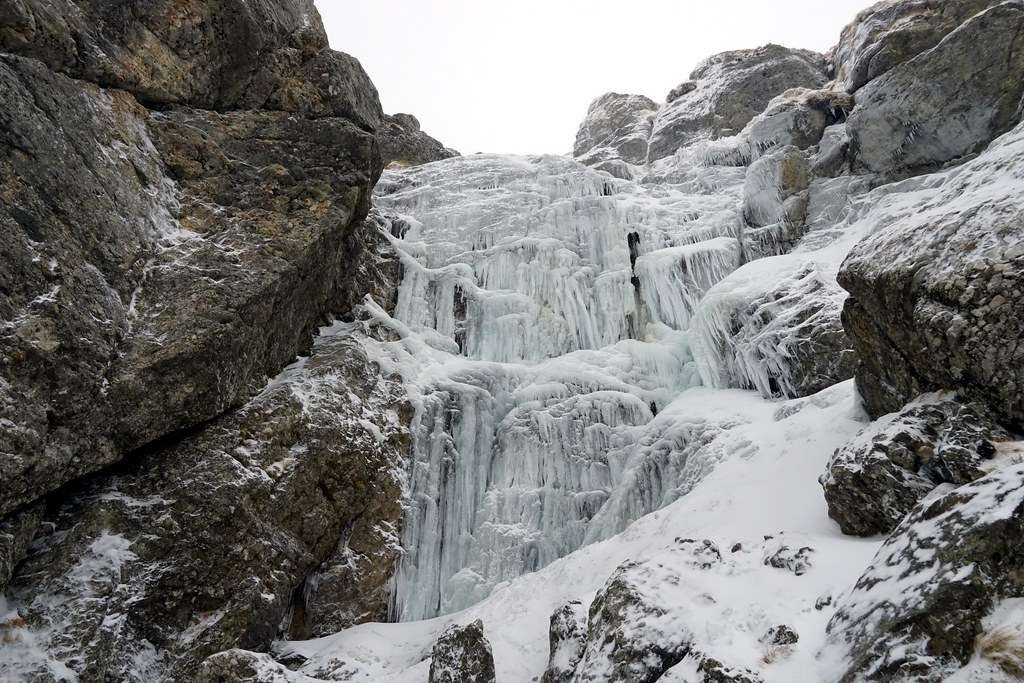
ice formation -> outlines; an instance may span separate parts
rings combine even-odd
[[[404,554],[394,580],[393,617],[404,622],[462,610],[486,598],[499,585],[539,569],[585,545],[613,536],[641,517],[669,504],[690,490],[727,452],[708,445],[743,419],[678,408],[677,397],[698,385],[729,386],[732,376],[757,372],[706,352],[697,366],[692,345],[728,335],[732,328],[729,297],[708,297],[728,278],[727,292],[742,291],[735,280],[744,261],[742,202],[744,171],[695,165],[690,157],[663,162],[638,182],[614,178],[562,157],[475,155],[385,174],[378,188],[377,204],[391,216],[390,239],[402,262],[403,276],[393,316],[375,308],[374,314],[396,340],[381,351],[403,373],[417,407],[402,542]],[[809,259],[785,257],[769,269],[772,277]],[[742,453],[750,444],[730,443],[730,454]],[[710,376],[711,364],[725,381]]]

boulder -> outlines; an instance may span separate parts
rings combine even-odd
[[[433,647],[428,683],[495,683],[495,673],[493,657],[490,644],[484,634],[482,620],[477,620],[465,626],[453,625],[444,631]]]
[[[866,536],[891,532],[918,503],[937,486],[944,484],[961,485],[985,476],[998,450],[993,442],[1010,440],[1010,435],[993,422],[986,408],[977,404],[963,404],[948,397],[929,395],[873,423],[852,441],[836,451],[821,479],[830,516],[846,534]]]
[[[659,110],[654,120],[647,157],[653,161],[673,155],[678,149],[700,140],[711,140],[739,133],[753,118],[764,111],[773,98],[792,88],[820,88],[826,81],[824,57],[816,53],[791,49],[776,45],[768,45],[755,49],[726,52],[708,58],[695,69],[687,83],[673,91],[671,101]]]
[[[584,652],[587,629],[587,611],[580,601],[571,601],[556,610],[550,617],[549,634],[549,657],[547,669],[541,679],[542,683],[570,683],[576,668]]]
[[[839,282],[851,295],[844,308],[843,322],[860,360],[856,383],[872,418],[895,412],[922,393],[953,388],[968,401],[977,401],[991,408],[997,420],[1009,427],[1024,425],[1024,346],[1018,342],[1024,335],[1024,251],[1019,231],[1024,217],[1024,204],[1017,189],[1024,178],[1019,161],[1024,152],[1024,126],[1000,138],[977,158],[949,172],[913,181],[931,188],[925,200],[880,222],[875,231],[852,248],[838,275]]]
[[[176,0],[13,0],[0,12],[0,50],[40,59],[52,70],[107,87],[128,90],[144,103],[155,105],[182,104],[209,110],[273,109],[317,117],[336,116],[347,118],[366,130],[378,127],[382,114],[376,90],[356,59],[331,50],[313,0],[190,0],[183,2]]]
[[[1013,465],[919,505],[888,538],[851,591],[841,598],[828,627],[831,653],[847,667],[840,680],[845,683],[868,681],[939,683],[948,679],[975,656],[990,660],[1010,680],[1016,680],[1019,645],[1013,629],[1020,624],[1019,602],[1024,588],[1024,548],[1019,541],[1024,531],[1024,465]],[[1005,611],[1012,621],[1000,624],[999,613]],[[994,673],[982,680],[1003,680]]]
[[[860,12],[852,23],[843,30],[838,44],[831,52],[829,59],[837,86],[852,92],[899,65],[934,47],[946,36],[975,14],[1005,0],[958,0],[951,2],[928,0],[883,0]]]
[[[1024,28],[1024,1],[1010,0],[994,6],[970,18],[934,47],[890,69],[857,92],[857,105],[849,119],[850,148],[854,170],[900,176],[936,169],[944,164],[981,150],[994,138],[1012,128],[1021,117],[1021,101],[1024,94],[1024,50],[1016,49],[1019,34]]]
[[[670,568],[652,563],[640,563],[629,561],[620,566],[596,595],[589,611],[585,649],[571,681],[632,681],[638,683],[652,683],[689,654],[693,637],[679,621],[680,615],[671,614],[659,598],[659,588],[665,580],[679,580],[679,574]]]
[[[438,141],[421,130],[419,121],[412,115],[402,113],[384,117],[382,126],[377,130],[385,166],[405,167],[419,165],[460,155],[457,151],[448,148]]]
[[[371,190],[382,166],[375,136],[347,118],[307,118],[279,111],[234,111],[223,113],[179,107],[151,113],[124,91],[107,90],[54,73],[37,61],[4,55],[0,59],[0,92],[5,102],[0,129],[0,257],[6,266],[0,277],[0,471],[0,516],[162,437],[198,425],[240,404],[306,347],[317,325],[347,306],[353,284],[352,260],[362,247],[355,233],[368,210]]]
[[[267,655],[239,649],[232,649],[211,656],[204,661],[199,669],[195,679],[195,683],[313,683],[319,680],[290,670]]]
[[[590,105],[586,116],[577,133],[573,154],[576,160],[587,165],[607,170],[615,163],[641,165],[647,163],[648,143],[651,134],[653,118],[659,107],[652,100],[640,95],[608,93],[598,98]]]
[[[367,357],[357,323],[338,323],[318,339],[310,355],[287,368],[244,407],[179,440],[157,446],[118,470],[66,488],[46,516],[46,524],[9,585],[8,598],[24,623],[3,636],[12,647],[25,647],[27,655],[0,661],[0,678],[31,678],[58,663],[84,680],[193,680],[204,658],[231,647],[262,651],[283,634],[319,634],[365,620],[383,620],[387,617],[389,575],[398,554],[396,533],[401,521],[401,485],[398,475],[410,444],[406,424],[412,415],[400,382],[383,376]],[[344,581],[319,580],[339,573],[336,562],[346,562]]]

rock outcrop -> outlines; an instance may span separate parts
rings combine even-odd
[[[934,47],[946,36],[975,14],[1006,0],[956,0],[952,2],[929,0],[883,0],[863,11],[843,30],[838,44],[832,51],[829,58],[837,86],[853,92],[897,66]]]
[[[962,485],[983,477],[994,465],[998,442],[1010,440],[1010,436],[993,422],[984,407],[976,404],[962,404],[951,398],[936,396],[927,396],[896,413],[876,421],[852,442],[837,451],[829,462],[827,473],[821,479],[830,515],[846,534],[866,536],[891,532],[918,503],[937,486],[943,484]]]
[[[420,124],[414,115],[401,113],[384,117],[383,123],[378,132],[385,167],[391,165],[398,167],[413,166],[458,156],[458,152],[447,147],[421,130]]]
[[[1024,589],[1024,554],[1019,540],[1024,532],[1024,466],[1018,465],[1005,468],[921,505],[892,533],[850,593],[842,599],[828,627],[834,649],[845,657],[847,668],[840,681],[909,681],[936,683],[946,680],[970,660],[976,651],[1012,666],[1015,642],[1012,628],[1002,634],[1003,652],[991,646],[999,635],[998,614],[1002,605],[1017,602]],[[1006,680],[1015,680],[1013,668],[1005,668]],[[985,680],[1000,680],[995,674]]]
[[[280,110],[317,118],[336,117],[348,119],[364,130],[376,129],[382,115],[376,88],[353,57],[331,50],[313,0],[242,2],[235,0],[196,0],[183,4],[174,0],[157,0],[141,3],[130,0],[17,0],[6,4],[0,20],[0,49],[38,59],[54,71],[107,88],[125,89],[146,105],[184,105],[206,110]]]
[[[1001,190],[1024,179],[1018,159],[1024,150],[1020,127],[992,144],[983,155],[949,173],[920,181],[937,188],[931,198],[915,212],[884,224],[853,248],[838,275],[839,283],[850,292],[842,317],[859,359],[858,387],[873,418],[898,410],[920,394],[949,388],[992,409],[999,421],[1011,427],[1024,424],[1024,344],[1024,318],[1017,313],[1024,309],[1024,248],[1019,237],[1024,208],[1019,193]]]
[[[48,659],[64,662],[86,681],[105,677],[190,680],[204,657],[232,647],[265,650],[283,627],[295,637],[329,633],[359,621],[386,619],[388,603],[387,581],[398,552],[396,534],[401,521],[399,472],[410,441],[404,425],[410,417],[401,383],[381,377],[349,330],[359,324],[341,325],[319,337],[310,356],[289,367],[243,408],[211,423],[198,433],[134,459],[124,470],[65,490],[8,589],[26,625],[6,635],[9,643],[34,643],[36,657],[24,657],[13,672],[0,662],[0,676],[30,676],[46,670]]]
[[[484,634],[483,623],[478,620],[464,626],[453,626],[444,631],[433,647],[428,683],[495,683],[495,671],[491,647]]]
[[[648,146],[654,118],[659,106],[645,96],[614,93],[607,93],[594,101],[590,106],[586,116],[578,131],[572,155],[582,163],[624,178],[630,177],[627,165],[644,165],[648,159]]]
[[[934,47],[892,68],[856,92],[857,105],[849,119],[848,125],[854,169],[897,176],[933,170],[948,162],[980,151],[994,138],[1010,129],[1021,119],[1024,84],[1020,76],[1024,69],[1024,49],[1020,49],[1019,36],[1024,27],[1024,4],[1018,0],[1007,0],[970,18]]]
[[[670,100],[656,115],[649,145],[649,159],[653,161],[672,155],[680,148],[702,139],[714,139],[739,133],[753,118],[764,111],[772,99],[791,88],[820,88],[826,81],[824,56],[807,51],[793,50],[777,45],[767,45],[761,48],[720,53],[704,61],[690,74],[690,81],[676,90]]]
[[[570,683],[577,666],[584,653],[587,630],[587,611],[580,601],[570,601],[551,614],[549,626],[549,656],[547,668],[542,678],[542,683]]]
[[[0,516],[160,438],[193,427],[238,405],[308,345],[316,326],[340,309],[351,285],[349,264],[360,247],[353,235],[369,209],[370,192],[382,168],[378,143],[369,126],[377,121],[376,93],[356,61],[328,50],[320,23],[291,3],[246,3],[209,0],[182,14],[173,3],[16,3],[13,20],[26,19],[25,41],[14,45],[10,25],[3,31],[8,48],[43,58],[53,69],[128,89],[164,109],[151,112],[129,93],[70,78],[34,59],[0,56],[0,92],[4,98],[0,179],[5,199],[0,210],[0,256],[5,264],[0,300],[0,444]],[[305,54],[288,41],[300,39],[322,51],[308,55],[317,80],[280,83],[257,67],[248,81],[231,69],[251,70],[249,42],[265,57]],[[278,84],[254,100],[250,95],[262,79]],[[223,112],[169,105],[177,103],[224,108]],[[168,55],[160,36],[182,49]],[[292,79],[304,73],[276,63]],[[240,88],[219,98],[217,87]]]

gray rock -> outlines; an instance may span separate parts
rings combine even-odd
[[[380,124],[382,114],[376,89],[355,58],[329,49],[327,37],[312,0],[263,0],[254,3],[241,0],[199,0],[183,5],[175,0],[18,0],[6,3],[0,18],[0,49],[37,58],[56,71],[107,87],[128,90],[146,104],[183,104],[211,110],[273,109],[315,116],[341,116],[369,130]]]
[[[421,130],[419,121],[413,115],[400,113],[392,116],[385,116],[382,124],[377,133],[385,166],[407,167],[458,156],[458,152],[447,147]]]
[[[653,124],[648,157],[652,161],[670,156],[680,148],[701,140],[714,139],[739,133],[754,117],[763,112],[773,98],[792,88],[820,88],[826,81],[824,57],[815,53],[790,49],[776,45],[768,45],[755,49],[721,53],[703,61],[691,75],[688,83],[673,91],[675,97],[658,112]]]
[[[667,612],[656,594],[659,582],[670,578],[666,573],[674,575],[677,582],[680,576],[670,569],[629,561],[620,566],[597,594],[589,610],[587,637],[583,655],[576,667],[573,681],[630,681],[638,683],[653,683],[689,653],[692,639],[688,631],[660,628],[652,624]]]
[[[948,162],[981,150],[994,138],[1010,129],[1021,118],[1021,102],[1024,91],[1024,50],[1015,49],[1020,32],[1024,29],[1024,4],[1019,0],[1008,0],[969,19],[936,46],[889,70],[857,91],[857,105],[848,122],[854,170],[900,175],[934,169]]]
[[[198,671],[194,681],[198,683],[311,683],[317,679],[292,671],[272,659],[269,655],[238,649],[232,649],[211,656],[204,661]]]
[[[22,561],[28,552],[29,546],[35,534],[40,528],[45,510],[45,505],[41,503],[36,503],[0,521],[0,594],[2,594],[14,572],[16,565]]]
[[[987,410],[978,404],[963,404],[948,398],[926,396],[897,413],[885,417],[872,424],[854,440],[836,451],[821,479],[830,516],[846,534],[866,536],[891,532],[924,497],[940,484],[962,485],[986,475],[986,465],[996,454],[995,442],[1010,440],[1010,435],[993,422]]]
[[[928,200],[888,221],[854,247],[839,273],[839,283],[850,292],[842,319],[859,358],[857,385],[872,418],[896,411],[921,394],[942,389],[954,389],[967,400],[980,402],[993,410],[998,421],[1012,427],[1024,423],[1024,347],[1018,342],[1024,335],[1024,253],[1019,236],[1024,213],[1015,184],[1020,179],[1019,160],[1024,143],[1024,127],[994,142],[981,156],[948,173],[924,179],[907,189],[924,184],[934,188]]]
[[[702,677],[699,683],[762,683],[763,679],[755,672],[745,669],[730,666],[717,659],[710,657],[703,657],[698,665],[697,670]]]
[[[784,533],[777,536],[766,536],[762,548],[763,564],[775,568],[789,571],[797,576],[801,576],[811,569],[813,565],[812,558],[815,551],[813,547],[802,545],[789,539]]]
[[[541,679],[542,683],[568,683],[572,681],[575,670],[584,653],[587,630],[587,611],[579,601],[571,601],[556,610],[550,617],[549,634],[549,657],[547,669]]]
[[[388,579],[398,553],[395,534],[401,519],[399,471],[410,444],[406,425],[411,415],[401,383],[384,377],[346,330],[360,324],[352,323],[318,339],[310,355],[289,367],[243,408],[218,419],[177,443],[158,447],[114,472],[64,490],[59,506],[8,587],[10,602],[24,620],[24,626],[4,635],[11,644],[34,642],[30,656],[0,662],[0,678],[30,677],[48,668],[47,657],[63,663],[84,680],[192,680],[204,658],[230,647],[264,651],[277,636],[323,632],[362,620],[384,620],[388,612]],[[345,581],[319,581],[335,572],[340,557],[349,564]]]
[[[451,626],[440,636],[433,648],[428,683],[495,683],[495,671],[491,647],[484,634],[482,621],[478,620],[465,626]]]
[[[787,146],[769,153],[759,158],[748,168],[743,193],[742,213],[748,229],[743,232],[745,257],[750,260],[788,252],[802,235],[807,213],[811,175],[807,159],[796,146]]]
[[[658,107],[654,102],[644,96],[614,93],[608,93],[596,99],[590,106],[586,116],[577,133],[573,154],[577,160],[587,165],[599,167],[615,162],[638,165],[646,164],[648,155],[648,143],[651,133],[653,120]],[[628,177],[618,173],[612,173],[620,177]]]
[[[4,99],[0,181],[7,198],[0,208],[0,255],[7,266],[0,278],[0,418],[0,516],[167,434],[195,426],[241,403],[308,344],[314,330],[332,310],[346,310],[354,273],[349,264],[361,247],[355,233],[369,207],[370,190],[381,168],[375,137],[344,118],[307,119],[281,112],[239,111],[222,114],[181,108],[150,114],[123,91],[108,91],[49,72],[37,61],[4,56],[0,61],[0,91]]]
[[[868,681],[941,683],[968,662],[977,650],[991,661],[1013,665],[1013,652],[986,651],[985,642],[995,643],[1000,633],[986,630],[986,618],[1006,599],[1018,599],[1024,589],[1024,548],[1019,541],[1024,531],[1024,466],[1015,464],[918,506],[891,534],[854,587],[840,602],[828,626],[832,650],[848,664],[842,682]],[[1015,680],[1015,670],[1006,668],[1007,680]],[[1004,634],[1003,642],[1013,648],[1013,639],[1007,641]]]
[[[897,66],[934,47],[947,35],[971,17],[984,9],[998,4],[1004,0],[957,0],[950,2],[931,0],[884,0],[859,13],[853,22],[844,29],[839,42],[830,55],[830,62],[838,86],[852,92]]]

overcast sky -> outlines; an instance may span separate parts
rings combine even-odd
[[[358,57],[376,85],[387,113],[408,112],[417,116],[428,133],[462,152],[565,153],[571,150],[577,128],[591,100],[608,91],[641,93],[660,103],[703,57],[725,50],[754,47],[770,42],[824,52],[836,42],[841,30],[870,0],[316,0],[333,47]]]

